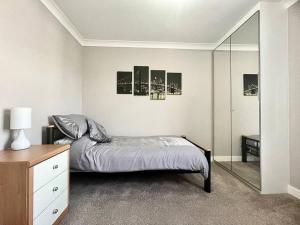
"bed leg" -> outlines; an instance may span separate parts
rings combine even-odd
[[[208,162],[209,168],[208,176],[206,180],[204,182],[204,191],[210,193],[211,191],[211,151],[205,151],[205,156]]]

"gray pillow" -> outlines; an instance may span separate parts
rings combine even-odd
[[[89,130],[90,139],[91,139],[100,143],[106,143],[111,141],[111,137],[108,136],[106,131],[105,128],[93,120],[89,119],[87,119]]]
[[[56,140],[55,142],[54,140],[54,144],[59,145],[65,145],[69,144],[69,145],[73,143],[74,141],[74,140],[68,137],[64,137],[64,138]]]
[[[81,115],[73,114],[69,114],[71,115],[53,115],[52,117],[55,124],[61,132],[67,136],[68,137],[75,140],[80,138],[81,137],[86,133],[88,128],[85,116]]]

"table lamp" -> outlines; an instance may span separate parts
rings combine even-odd
[[[19,150],[26,149],[30,147],[30,143],[28,139],[26,137],[23,129],[27,129],[31,128],[31,108],[23,107],[16,107],[11,109],[10,120],[10,129],[18,131],[14,138],[14,140],[11,145],[12,150]]]

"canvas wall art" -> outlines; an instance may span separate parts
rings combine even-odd
[[[134,95],[139,96],[145,96],[149,95],[149,67],[147,66],[134,66]]]
[[[244,86],[244,96],[257,96],[258,94],[258,75],[256,74],[244,74],[243,78]]]
[[[119,71],[121,72],[117,72],[117,94],[132,94],[132,72],[127,72]]]
[[[181,95],[182,93],[182,74],[180,73],[167,73],[167,94],[170,95]]]
[[[165,100],[165,95],[166,97],[165,90],[165,71],[163,70],[151,70],[151,84],[150,99],[153,100]]]

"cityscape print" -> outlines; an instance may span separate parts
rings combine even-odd
[[[180,73],[167,73],[167,94],[170,95],[181,95],[182,93],[182,74]]]
[[[165,70],[151,70],[150,77],[149,81],[149,66],[134,66],[133,75],[131,71],[117,71],[117,94],[134,94],[134,96],[150,96],[150,100],[165,100],[167,95],[182,95],[182,73],[168,72],[167,74]],[[257,75],[254,74],[244,74],[244,86],[249,88],[244,90],[244,94],[247,95],[255,93],[255,87],[257,91]],[[248,76],[252,76],[255,75],[256,77],[256,87],[255,84],[255,79],[252,77],[246,77]],[[151,82],[150,85],[150,91],[149,88],[149,82]]]
[[[153,100],[165,100],[166,96],[165,91],[165,71],[163,70],[151,70],[151,84],[150,99]]]
[[[244,74],[243,78],[244,86],[244,96],[257,96],[258,94],[258,75],[256,74]]]
[[[121,72],[117,72],[117,94],[132,94],[132,72],[123,72],[119,71]]]
[[[145,96],[149,95],[149,67],[147,66],[134,66],[134,95],[139,96]]]

